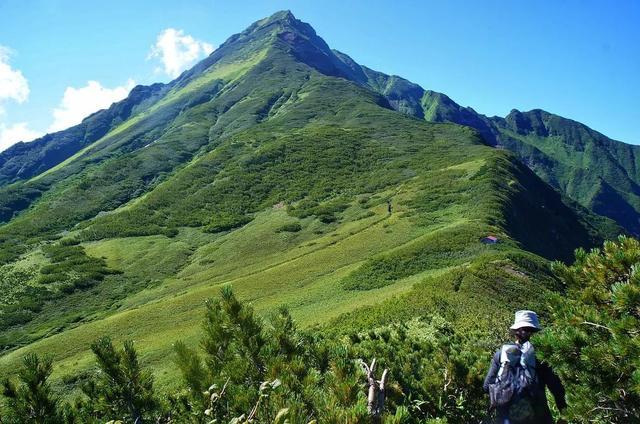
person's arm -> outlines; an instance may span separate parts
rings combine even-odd
[[[550,366],[544,362],[538,362],[538,372],[545,385],[549,388],[554,398],[557,408],[561,411],[565,409],[567,405],[565,397],[565,389],[560,379]]]
[[[490,368],[485,378],[483,386],[483,390],[487,393],[489,392],[489,385],[495,383],[496,378],[500,367],[500,350],[494,354],[491,363]]]

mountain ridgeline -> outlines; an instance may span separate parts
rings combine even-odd
[[[342,336],[438,313],[453,328],[478,332],[488,341],[499,338],[515,307],[544,309],[543,295],[558,288],[558,281],[549,273],[548,260],[572,260],[574,248],[593,246],[621,231],[612,218],[633,233],[637,225],[635,148],[611,140],[575,122],[540,111],[514,112],[506,118],[487,118],[401,78],[374,71],[329,48],[311,27],[284,11],[257,22],[227,40],[208,57],[170,83],[134,88],[128,98],[88,117],[81,124],[30,143],[20,143],[0,154],[0,353],[0,371],[13,370],[24,353],[46,351],[63,365],[53,376],[65,390],[76,390],[82,379],[64,374],[71,369],[86,369],[89,349],[96,334],[147,341],[140,349],[162,387],[172,387],[178,376],[170,354],[175,339],[196,346],[203,301],[230,282],[239,298],[251,300],[258,313],[266,313],[285,303],[302,326],[319,326]],[[500,240],[492,246],[480,242],[489,234]]]
[[[136,86],[126,99],[88,117],[81,124],[60,132],[48,135],[29,143],[19,143],[0,154],[0,185],[31,178],[52,168],[74,155],[104,136],[111,130],[137,112],[149,107],[169,91],[181,87],[219,61],[233,61],[233,57],[246,57],[259,51],[259,47],[252,44],[286,20],[289,26],[277,35],[288,47],[296,59],[327,75],[341,77],[357,83],[382,95],[390,107],[403,113],[432,122],[450,122],[471,127],[479,131],[486,143],[510,150],[548,184],[595,213],[612,219],[632,234],[640,234],[639,147],[612,140],[580,123],[538,109],[527,112],[513,111],[505,118],[483,116],[469,107],[462,107],[443,94],[427,90],[400,77],[387,75],[357,64],[346,54],[330,49],[309,25],[292,18],[275,15],[264,23],[258,22],[243,32],[231,38],[209,57],[168,85]],[[20,195],[12,191],[0,209],[0,220],[6,221],[41,194],[43,185],[33,184],[31,188]],[[212,97],[217,90],[213,87],[213,92],[203,91],[195,102],[202,102]],[[183,108],[174,108],[161,117],[166,123]]]
[[[613,219],[629,232],[636,235],[640,234],[640,146],[632,145],[613,140],[581,123],[538,109],[525,112],[514,110],[505,117],[487,117],[468,107],[462,107],[443,94],[427,90],[403,80],[377,89],[390,100],[394,108],[404,113],[433,122],[449,122],[471,127],[477,130],[489,145],[510,150],[542,179],[560,192],[597,214]]]

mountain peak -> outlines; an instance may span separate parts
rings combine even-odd
[[[296,18],[290,10],[283,10],[256,22],[241,33],[229,39],[228,43],[245,42],[249,40],[254,43],[275,42],[281,49],[294,57],[299,61],[306,64],[320,72],[326,75],[342,77],[354,81],[362,82],[362,76],[356,76],[357,70],[351,68],[352,63],[347,63],[343,60],[346,55],[336,54],[316,32],[311,25]],[[358,64],[353,67],[359,68]]]
[[[257,22],[263,22],[263,21],[267,22],[284,21],[290,22],[294,21],[298,21],[290,10],[282,10],[277,12],[276,12],[270,16],[259,21]]]
[[[533,133],[534,134],[541,137],[549,137],[549,130],[546,124],[546,117],[550,114],[540,109],[536,109],[525,112],[520,111],[516,109],[512,109],[510,113],[505,118],[506,122],[512,130],[519,134],[524,135]]]
[[[294,31],[303,33],[307,33],[310,35],[315,36],[316,34],[312,27],[308,24],[297,19],[290,10],[283,10],[275,13],[270,16],[257,21],[248,27],[243,33],[245,35],[257,32],[262,32],[266,29],[276,28],[276,32],[287,31]]]

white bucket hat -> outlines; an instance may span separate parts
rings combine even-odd
[[[538,331],[542,330],[541,326],[540,326],[538,317],[536,313],[532,311],[526,310],[520,310],[515,313],[515,317],[514,324],[509,328],[512,330],[516,330],[522,328],[533,328]]]

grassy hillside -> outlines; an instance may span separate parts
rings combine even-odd
[[[465,312],[464,319],[470,327],[469,308],[479,313],[485,303],[509,305],[522,304],[536,306],[547,285],[537,281],[544,262],[534,256],[528,260],[505,235],[503,245],[485,246],[478,241],[486,232],[505,234],[486,220],[492,220],[491,199],[483,200],[482,184],[496,183],[486,174],[477,175],[481,168],[476,158],[435,169],[432,178],[410,180],[400,190],[370,195],[365,204],[357,200],[341,213],[340,223],[324,224],[314,217],[294,218],[281,208],[268,208],[241,229],[214,236],[192,229],[184,229],[173,239],[160,236],[121,238],[86,243],[85,250],[92,257],[104,258],[109,268],[121,271],[121,275],[107,277],[99,287],[91,290],[91,299],[111,294],[108,290],[109,279],[129,284],[146,279],[159,279],[137,293],[131,293],[111,304],[106,312],[96,313],[93,305],[86,303],[88,292],[77,292],[63,299],[74,320],[64,331],[2,356],[0,366],[6,370],[12,368],[23,354],[32,351],[53,353],[57,361],[56,376],[72,375],[92,362],[87,347],[98,334],[108,334],[116,339],[133,338],[140,344],[145,362],[152,365],[161,385],[176,381],[175,369],[168,360],[172,345],[178,338],[193,344],[197,343],[204,299],[215,294],[221,284],[231,283],[240,297],[250,301],[263,313],[286,303],[298,321],[305,326],[326,323],[360,307],[379,303],[396,296],[390,304],[391,311],[380,324],[401,318],[432,312],[429,305],[440,297],[447,298]],[[424,187],[457,185],[461,189],[478,183],[478,190],[465,201],[451,203],[448,209],[426,212],[434,198]],[[509,317],[509,309],[505,313],[487,317],[482,328],[487,329]],[[373,205],[391,194],[395,211],[388,215],[386,202]],[[294,220],[303,228],[292,233],[280,229]],[[366,311],[355,314],[366,322],[382,315]],[[59,304],[50,303],[42,311],[60,320],[52,310],[60,311]],[[476,207],[476,212],[459,213],[475,204],[484,204],[485,211]],[[375,283],[372,287],[350,284],[354,280]],[[475,269],[487,276],[474,281]],[[477,146],[478,150],[493,154],[488,148]],[[411,288],[423,280],[419,288]],[[526,267],[536,263],[533,270]]]
[[[469,108],[462,108],[443,94],[426,91],[422,100],[425,119],[435,122],[453,122],[477,129],[489,144],[509,149],[514,153],[546,182],[564,194],[595,213],[612,219],[633,234],[640,234],[640,200],[638,193],[639,147],[612,140],[580,123],[538,109],[527,112],[513,111],[505,118],[496,117],[488,118]]]
[[[384,96],[390,107],[402,113],[432,122],[449,122],[471,127],[477,130],[487,144],[512,151],[523,162],[545,181],[563,194],[596,214],[611,218],[631,233],[640,234],[639,167],[640,148],[611,139],[578,122],[538,109],[527,112],[513,110],[506,118],[484,116],[471,108],[460,106],[444,94],[424,89],[418,85],[400,77],[387,75],[358,64],[344,53],[333,51],[328,53],[343,63],[345,77]]]
[[[501,337],[496,331],[509,318],[514,307],[541,307],[542,295],[556,284],[547,271],[547,259],[568,259],[576,246],[588,246],[600,240],[609,224],[568,203],[510,153],[487,146],[475,130],[455,124],[437,124],[398,113],[388,95],[406,84],[378,75],[376,84],[389,88],[385,96],[362,82],[374,71],[357,74],[355,66],[329,48],[308,25],[283,12],[258,22],[230,39],[205,60],[167,86],[163,94],[99,138],[35,177],[4,187],[3,207],[11,209],[10,220],[0,227],[0,277],[1,373],[9,373],[26,352],[54,354],[56,382],[71,391],[79,381],[74,375],[90,366],[89,344],[99,335],[139,341],[144,362],[151,365],[161,387],[175,385],[177,371],[171,361],[172,344],[180,338],[190,345],[197,344],[203,301],[231,283],[237,295],[265,315],[284,303],[303,326],[325,325],[327,332],[345,333],[439,311],[462,328],[474,328],[485,342]],[[499,236],[500,243],[486,246],[479,241],[490,234]]]

